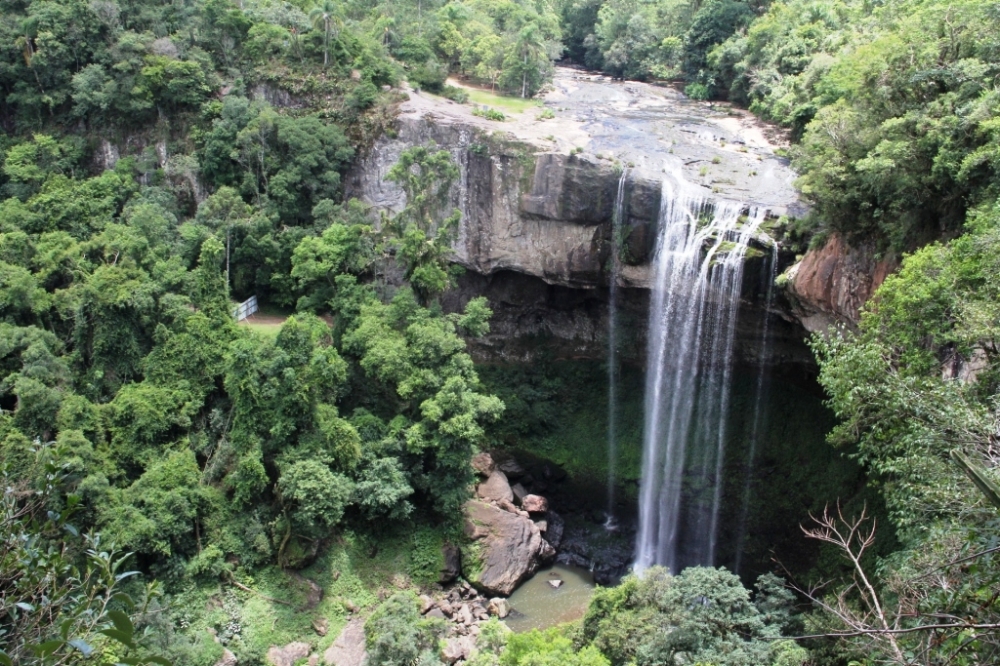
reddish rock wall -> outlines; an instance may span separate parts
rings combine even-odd
[[[872,245],[849,246],[842,237],[834,234],[820,250],[809,250],[802,260],[788,271],[787,293],[792,303],[796,316],[810,332],[822,332],[837,324],[842,324],[855,328],[860,320],[860,311],[873,293],[898,266],[898,258],[893,255],[879,257]]]

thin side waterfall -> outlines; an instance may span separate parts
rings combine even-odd
[[[766,425],[763,409],[769,389],[768,365],[770,358],[770,312],[773,302],[773,289],[776,277],[778,253],[777,244],[772,242],[770,260],[766,274],[766,297],[759,344],[760,354],[753,406],[751,427],[740,515],[737,530],[736,549],[734,567],[736,573],[740,574],[750,507],[751,485],[760,435]]]
[[[608,342],[608,427],[607,434],[608,452],[607,506],[605,528],[610,531],[617,529],[617,522],[615,516],[615,495],[617,456],[618,377],[619,373],[618,360],[618,320],[617,301],[621,268],[620,247],[622,236],[624,209],[624,197],[627,169],[622,172],[618,187],[612,222],[611,272],[609,281]]]
[[[751,209],[747,222],[738,226],[743,204],[726,201],[708,202],[698,189],[684,182],[678,171],[664,181],[660,217],[660,234],[654,260],[655,279],[650,308],[646,382],[643,463],[635,569],[640,572],[653,565],[663,565],[675,573],[690,565],[713,565],[718,525],[735,332],[745,252],[766,214],[763,209]]]

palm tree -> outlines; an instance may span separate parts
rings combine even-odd
[[[314,26],[324,31],[324,69],[327,67],[329,58],[329,45],[335,28],[338,34],[343,25],[343,21],[339,10],[339,6],[332,0],[323,0],[321,4],[313,8],[310,12],[309,16]]]
[[[387,47],[396,40],[397,36],[396,27],[396,20],[392,17],[383,15],[376,21],[375,26],[376,32],[381,31],[381,40],[383,45]]]
[[[515,48],[516,52],[522,59],[522,98],[526,98],[527,82],[527,77],[529,61],[536,62],[546,55],[544,38],[537,24],[529,22],[518,34],[517,41]]]
[[[37,36],[39,22],[37,17],[30,17],[24,19],[20,24],[20,34],[16,40],[16,44],[22,48],[25,62],[28,67],[31,67],[31,62],[35,54],[34,41]]]

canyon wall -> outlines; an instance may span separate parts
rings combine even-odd
[[[705,198],[739,200],[766,207],[772,216],[803,214],[790,183],[794,175],[767,147],[751,146],[738,133],[724,136],[681,128],[678,137],[694,134],[701,143],[678,144],[678,140],[637,166],[630,146],[601,152],[594,136],[609,121],[581,122],[582,115],[543,122],[527,110],[520,119],[499,123],[474,115],[470,107],[410,91],[410,100],[401,105],[394,130],[382,136],[360,156],[345,181],[347,193],[389,213],[405,206],[405,193],[385,177],[407,147],[433,144],[451,153],[461,174],[449,194],[448,207],[462,212],[454,258],[468,271],[444,303],[455,310],[475,295],[486,295],[494,311],[491,334],[473,345],[473,352],[482,360],[528,361],[541,350],[559,357],[600,357],[605,353],[610,259],[615,249],[622,261],[619,284],[625,358],[643,358],[654,254],[663,187],[663,169],[655,169],[656,159],[674,160],[683,178],[704,190]],[[876,258],[872,250],[850,248],[835,236],[821,250],[811,251],[785,274],[784,285],[765,314],[770,248],[760,242],[748,255],[737,341],[737,359],[755,362],[762,316],[771,317],[773,363],[812,365],[811,353],[803,343],[807,331],[820,331],[839,323],[855,325],[860,307],[895,264]],[[616,196],[623,171],[626,178],[621,232],[614,238],[612,227]],[[788,269],[795,258],[782,251],[777,272]],[[641,143],[662,142],[662,132],[654,127]],[[640,144],[635,154],[646,155],[652,149]],[[567,88],[564,75],[556,84]],[[609,84],[594,89],[606,93]],[[623,88],[633,95],[634,85]],[[766,168],[766,179],[757,173]]]

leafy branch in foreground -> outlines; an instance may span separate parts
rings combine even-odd
[[[69,522],[80,507],[80,497],[65,491],[70,478],[70,466],[62,460],[66,452],[47,444],[35,447],[40,470],[38,487],[13,482],[6,469],[2,472],[3,494],[0,503],[0,645],[0,665],[57,666],[85,663],[98,654],[108,663],[134,666],[156,664],[171,666],[165,658],[148,654],[142,645],[143,634],[136,629],[135,620],[147,612],[149,601],[160,594],[156,582],[146,586],[138,605],[124,589],[139,572],[124,569],[131,554],[104,547],[97,534],[82,534]]]
[[[833,544],[849,560],[854,570],[853,582],[831,595],[821,595],[823,584],[809,589],[792,586],[841,624],[841,629],[796,638],[862,639],[864,649],[886,663],[905,664],[987,663],[967,659],[1000,654],[1000,589],[996,584],[997,546],[985,548],[940,564],[940,554],[927,552],[922,558],[914,555],[903,567],[892,561],[881,578],[887,584],[880,590],[872,581],[876,580],[866,569],[866,554],[875,542],[876,525],[863,510],[857,518],[845,518],[839,504],[835,515],[826,507],[821,517],[813,517],[816,527],[801,527],[806,537]],[[957,548],[975,546],[977,535],[973,535]],[[995,538],[987,536],[986,543],[995,543]],[[954,548],[957,544],[942,544]]]

